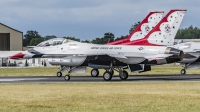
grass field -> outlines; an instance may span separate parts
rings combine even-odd
[[[34,76],[55,76],[58,71],[58,67],[30,67],[28,68],[0,68],[0,76]],[[148,74],[146,75],[159,74],[159,75],[166,74],[180,74],[180,70],[183,68],[181,66],[167,65],[164,65],[160,66],[153,66],[151,71],[146,72],[142,73],[129,73],[132,75],[141,75]],[[196,69],[198,70],[187,70],[187,74],[200,74],[200,69]],[[75,75],[77,76],[90,75],[91,68],[88,68],[87,72],[83,74],[71,74],[72,76]],[[100,75],[102,75],[105,70],[100,70]],[[117,71],[116,73],[115,71],[115,75],[118,75]],[[67,73],[62,73],[65,74]]]
[[[56,84],[0,84],[0,91],[1,89],[0,98],[0,112],[9,112],[13,111],[24,112],[57,112],[95,112],[134,112],[132,111],[139,112],[192,112],[194,111],[199,112],[200,110],[199,103],[200,105],[200,82],[134,82],[128,83],[124,82],[116,83],[78,83]]]
[[[118,83],[114,82],[87,83],[69,83],[57,84],[59,83],[51,84],[0,84],[0,112],[10,112],[14,111],[21,112],[74,112],[116,112],[171,112],[200,112],[200,82],[167,82],[122,82]],[[36,68],[0,68],[0,76],[55,76],[55,74],[58,70],[57,67],[40,67]],[[152,67],[152,71],[143,73],[140,75],[147,74],[149,75],[154,74],[179,74],[181,66],[170,66],[156,66]],[[188,70],[187,73],[190,74],[199,74],[200,70]],[[84,74],[71,74],[74,75],[90,75],[91,68],[89,68],[88,72]],[[139,75],[141,74],[135,73],[131,73],[131,75]],[[100,74],[103,74],[104,70],[100,70]]]

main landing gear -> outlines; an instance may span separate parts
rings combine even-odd
[[[111,80],[114,73],[114,70],[116,70],[117,72],[119,72],[119,76],[121,80],[126,80],[128,78],[128,72],[123,70],[122,68],[112,68],[112,69],[107,70],[104,72],[103,77],[105,81],[110,81]],[[114,70],[113,69],[114,69]]]
[[[110,81],[112,79],[114,72],[114,70],[118,72],[119,72],[119,76],[121,80],[126,80],[128,77],[128,72],[124,70],[122,69],[124,68],[118,67],[113,67],[109,69],[105,69],[107,70],[103,73],[103,79],[106,81]],[[60,70],[57,72],[57,77],[62,77],[62,71],[68,71],[68,74],[65,75],[64,78],[67,82],[68,81],[70,80],[70,74],[72,70],[76,68],[76,66],[74,67],[68,67],[62,66],[58,69]],[[96,77],[100,74],[99,73],[98,69],[92,69],[91,74],[91,76]]]
[[[99,75],[99,70],[97,69],[92,69],[91,72],[91,76],[94,77],[98,77]],[[106,72],[110,72],[112,76],[114,74],[114,70],[112,69],[106,69]]]

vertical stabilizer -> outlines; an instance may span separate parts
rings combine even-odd
[[[172,10],[154,27],[144,38],[133,41],[124,44],[127,45],[149,45],[162,46],[173,45],[174,41],[174,39],[179,28],[186,11],[187,10]]]
[[[127,38],[112,42],[108,42],[107,44],[114,45],[120,44],[132,41],[133,40],[135,40],[143,38],[156,26],[163,17],[163,13],[165,12],[161,11],[153,11],[155,12],[150,12],[143,20],[130,34]]]

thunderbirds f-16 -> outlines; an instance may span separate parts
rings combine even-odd
[[[115,70],[119,72],[119,75],[122,80],[126,80],[128,77],[128,73],[124,69],[129,68],[131,72],[137,72],[135,71],[143,72],[151,70],[151,65],[163,64],[176,62],[181,61],[184,55],[182,51],[175,48],[165,46],[169,45],[173,45],[175,35],[185,14],[186,10],[171,10],[148,34],[144,34],[141,32],[136,34],[137,39],[125,43],[121,42],[120,45],[105,45],[91,44],[76,42],[69,42],[66,40],[60,45],[54,46],[40,47],[36,47],[29,50],[28,49],[28,53],[35,54],[31,56],[34,56],[46,58],[49,58],[49,62],[53,65],[61,65],[60,71],[57,74],[57,76],[61,76],[61,71],[68,70],[68,74],[65,76],[65,80],[70,80],[70,73],[77,72],[85,72],[87,66],[97,69],[106,69],[103,75],[104,80],[108,81],[112,79],[113,71]],[[19,58],[23,58],[27,55],[23,53],[19,53],[10,57],[10,58],[14,59]],[[149,25],[141,25],[141,28],[148,29]],[[150,17],[149,20],[154,19]],[[142,38],[140,37],[145,36]]]
[[[179,72],[183,75],[186,74],[186,69],[199,69],[200,67],[200,47],[199,49],[200,43],[193,42],[189,42],[179,41],[180,42],[176,45],[174,45],[174,48],[176,48],[184,51],[185,54],[183,60],[178,62],[179,63],[180,63],[184,64],[183,69]]]

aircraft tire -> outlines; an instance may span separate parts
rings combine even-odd
[[[126,71],[122,71],[119,75],[120,79],[122,80],[126,80],[128,77],[128,72]]]
[[[104,71],[103,77],[105,81],[110,81],[112,78],[112,74],[110,72],[106,71],[105,73]]]
[[[186,74],[186,70],[184,69],[183,69],[180,71],[181,75],[185,75]]]
[[[99,75],[99,70],[97,69],[92,69],[91,72],[91,76],[94,77],[98,77]]]
[[[62,72],[57,72],[57,77],[62,77]]]
[[[67,75],[63,78],[67,81],[71,80],[70,79],[70,75]]]

